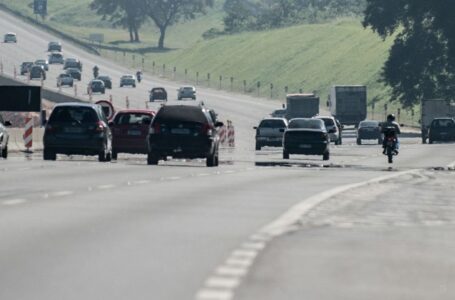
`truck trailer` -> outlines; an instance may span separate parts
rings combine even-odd
[[[288,94],[286,100],[286,110],[285,117],[289,120],[295,118],[310,118],[315,116],[319,114],[319,108],[320,102],[319,97],[312,93],[305,94]]]
[[[360,122],[366,119],[367,115],[367,90],[366,86],[358,85],[346,86],[348,85],[336,85],[331,88],[328,104],[331,114],[344,125],[353,125],[357,126]]]

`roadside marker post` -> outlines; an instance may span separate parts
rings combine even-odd
[[[29,115],[25,120],[25,131],[23,137],[24,143],[26,150],[27,153],[30,153],[33,145],[33,117],[32,119]]]

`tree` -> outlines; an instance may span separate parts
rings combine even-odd
[[[370,27],[383,38],[396,34],[395,39],[387,60],[383,68],[382,77],[383,81],[392,88],[392,101],[397,100],[401,102],[404,107],[411,107],[426,98],[443,98],[451,101],[455,92],[455,1],[447,0],[367,0],[367,6],[363,23],[364,27]]]
[[[109,21],[112,22],[113,26],[121,26],[124,28],[128,29],[130,37],[130,42],[140,42],[139,29],[146,19],[146,15],[144,11],[144,0],[93,0],[90,5],[91,9],[96,11],[97,15],[102,15],[104,20],[109,17]]]
[[[213,0],[144,0],[146,4],[146,10],[148,15],[153,21],[160,31],[160,35],[158,43],[158,49],[164,49],[164,42],[167,28],[171,25],[182,19],[194,19],[198,13],[205,13],[206,7],[213,5]]]

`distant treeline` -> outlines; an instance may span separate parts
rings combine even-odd
[[[298,24],[303,22],[312,23],[324,21],[338,17],[347,16],[361,16],[365,10],[366,6],[366,0],[226,0],[224,6],[225,16],[223,20],[225,33],[230,33],[239,32],[247,30],[261,30],[288,26]]]

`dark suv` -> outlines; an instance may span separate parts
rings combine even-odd
[[[43,156],[44,160],[56,160],[56,154],[77,155],[98,155],[99,161],[110,161],[112,149],[112,135],[108,125],[108,121],[104,114],[101,106],[94,104],[72,103],[64,103],[55,106],[46,125],[43,140],[44,147],[43,152]]]
[[[5,159],[7,158],[8,154],[8,146],[9,136],[7,131],[6,128],[7,127],[11,126],[11,122],[7,121],[4,121],[1,114],[0,115],[0,156]]]
[[[451,118],[437,118],[432,120],[429,131],[429,143],[431,144],[435,141],[455,141],[455,120]]]
[[[210,111],[201,105],[196,106],[186,105],[165,105],[160,108],[152,122],[147,140],[148,150],[147,163],[150,165],[157,165],[160,159],[166,159],[169,155],[173,158],[185,158],[190,159],[201,158],[205,158],[207,167],[219,166],[219,144],[220,140],[217,128],[223,126],[223,123],[214,121],[211,116]]]

